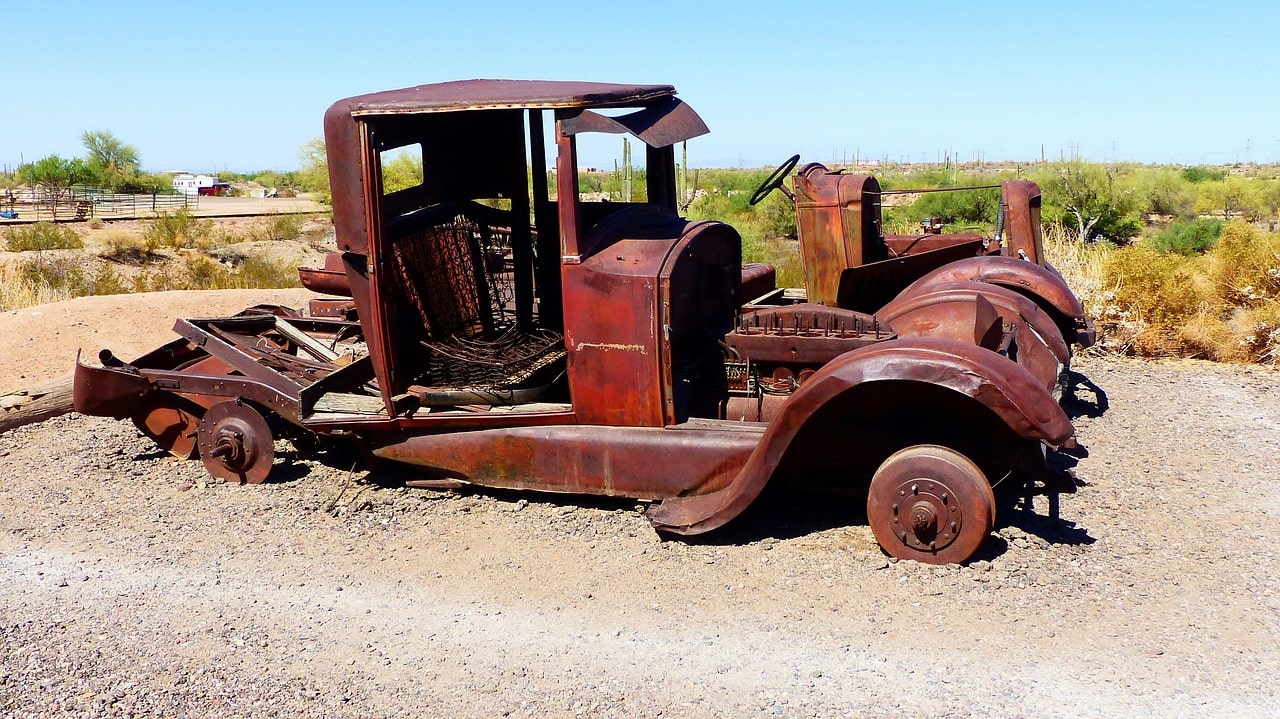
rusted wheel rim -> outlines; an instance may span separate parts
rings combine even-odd
[[[969,559],[983,543],[994,525],[995,501],[989,484],[981,470],[969,459],[954,450],[936,445],[916,445],[897,452],[884,461],[873,477],[868,497],[868,518],[877,541],[891,556],[934,564],[958,563]]]
[[[273,437],[265,420],[253,407],[234,401],[216,404],[206,412],[199,425],[199,448],[202,461],[211,475],[228,482],[257,484],[263,482],[270,472],[274,459]]]

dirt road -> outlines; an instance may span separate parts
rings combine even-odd
[[[279,482],[251,488],[208,484],[201,464],[163,457],[128,424],[70,415],[0,436],[0,714],[7,716],[329,716],[877,717],[1276,716],[1280,711],[1280,564],[1270,533],[1280,519],[1280,372],[1251,367],[1083,359],[1077,367],[1096,387],[1071,405],[1087,452],[1076,470],[1088,486],[1062,501],[1062,521],[1014,515],[980,560],[961,568],[887,562],[852,508],[784,496],[708,542],[660,541],[630,502],[573,503],[539,495],[433,492],[395,488],[397,476],[350,471],[350,458],[295,462]]]

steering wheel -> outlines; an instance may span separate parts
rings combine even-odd
[[[796,166],[801,158],[797,153],[780,165],[764,182],[755,192],[749,200],[749,205],[754,206],[760,202],[775,189],[782,188],[786,193],[783,183],[786,177]],[[792,194],[788,192],[789,197]]]

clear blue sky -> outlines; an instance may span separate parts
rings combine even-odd
[[[268,1],[100,2],[0,0],[0,165],[55,154],[81,156],[80,132],[106,128],[139,149],[145,169],[238,170],[296,168],[298,146],[321,133],[321,113],[335,99],[371,91],[475,76],[671,84],[705,118],[713,133],[690,143],[691,166],[774,165],[796,151],[813,161],[860,157],[921,160],[949,150],[960,158],[1028,160],[1077,148],[1084,158],[1189,163],[1280,160],[1280,3],[1189,2],[1149,4],[1095,1],[1053,3],[907,2],[563,2],[552,0],[434,2]],[[611,167],[619,140],[588,147],[582,162]]]

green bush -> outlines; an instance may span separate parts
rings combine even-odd
[[[185,207],[172,214],[163,212],[150,221],[143,234],[145,244],[150,248],[164,247],[177,249],[194,247],[209,234],[209,223],[198,220]]]
[[[924,218],[928,217],[948,225],[960,224],[968,226],[991,225],[995,223],[1000,201],[1000,192],[998,188],[929,193],[921,195],[910,206],[907,212],[917,223]]]
[[[1189,221],[1176,221],[1166,229],[1152,236],[1150,240],[1153,247],[1164,252],[1173,252],[1188,256],[1202,254],[1212,247],[1221,235],[1224,224],[1220,219],[1201,218]]]
[[[37,222],[36,224],[5,228],[5,244],[7,249],[14,252],[62,249],[80,249],[84,246],[82,237],[69,227],[47,222]]]
[[[1198,183],[1208,181],[1219,181],[1224,180],[1227,174],[1225,170],[1215,168],[1197,167],[1189,167],[1182,170],[1181,174],[1184,179],[1192,183]]]

